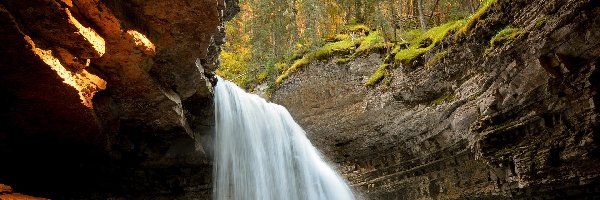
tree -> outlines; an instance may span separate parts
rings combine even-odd
[[[420,26],[421,29],[424,33],[426,30],[426,24],[424,15],[423,4],[423,0],[417,0],[419,16]]]
[[[226,24],[226,43],[223,49],[221,68],[216,72],[225,78],[241,77],[235,80],[239,85],[248,89],[265,79],[265,72],[277,74],[289,67],[298,57],[293,54],[313,48],[320,48],[323,44],[324,38],[334,38],[342,29],[338,28],[355,23],[362,23],[371,28],[377,28],[384,40],[384,44],[401,40],[413,29],[427,30],[427,26],[467,17],[483,0],[335,0],[241,0],[242,11],[232,20]]]

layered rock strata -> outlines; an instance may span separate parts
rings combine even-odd
[[[467,33],[466,38],[447,37],[443,43],[409,65],[400,65],[390,69],[386,78],[391,80],[389,85],[383,83],[374,88],[365,88],[364,83],[383,61],[385,55],[373,54],[368,57],[355,59],[347,64],[314,63],[289,78],[274,94],[273,101],[286,106],[307,132],[309,137],[338,168],[365,199],[592,199],[600,197],[599,111],[600,23],[600,6],[597,1],[583,0],[527,0],[505,1],[499,0]],[[490,39],[503,28],[508,26],[525,30],[525,35],[495,48],[490,48]],[[427,65],[428,60],[445,51],[446,55],[437,64]]]

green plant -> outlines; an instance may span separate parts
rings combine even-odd
[[[312,55],[308,54],[304,56],[303,55],[302,59],[297,60],[283,73],[275,80],[275,84],[278,85],[279,85],[293,73],[297,72],[299,69],[309,64],[310,64]]]
[[[269,74],[267,70],[259,72],[256,76],[256,80],[257,84],[261,84],[262,83],[267,79]]]
[[[363,24],[350,24],[344,27],[343,26],[342,32],[345,33],[366,33],[369,31],[369,27]]]
[[[383,64],[379,66],[379,67],[375,72],[367,81],[365,84],[365,86],[369,87],[370,86],[374,86],[378,83],[383,79],[387,72],[387,70],[390,65],[388,64]]]
[[[466,36],[468,31],[472,30],[481,18],[486,16],[489,12],[491,7],[495,6],[498,2],[498,0],[485,0],[481,5],[479,9],[472,15],[469,18],[467,23],[459,29],[455,35],[455,39],[458,40],[465,37]]]
[[[539,29],[540,28],[544,25],[545,25],[548,19],[548,16],[546,15],[544,15],[540,17],[536,20],[535,27]]]
[[[337,34],[336,36],[335,34],[334,40],[336,41],[351,40],[352,38],[353,37],[348,34]]]
[[[332,56],[335,53],[345,54],[349,54],[351,51],[355,49],[358,44],[360,44],[360,40],[354,39],[356,40],[344,40],[336,42],[331,43],[327,43],[322,47],[315,51],[315,58],[319,60],[325,60]]]
[[[355,57],[356,56],[352,55],[351,56],[343,58],[340,58],[333,61],[337,64],[341,64],[346,63],[354,59]]]
[[[384,38],[380,35],[379,31],[373,31],[375,32],[371,32],[368,36],[364,37],[360,43],[360,46],[356,49],[355,54],[356,55],[366,55],[374,51],[379,49],[383,49],[385,45],[384,42]]]
[[[393,77],[392,76],[388,76],[384,78],[383,83],[384,85],[389,86],[393,80]]]
[[[408,64],[417,58],[430,50],[437,45],[442,42],[442,41],[448,33],[448,32],[453,31],[462,26],[463,26],[466,21],[464,20],[460,20],[456,21],[452,21],[430,29],[414,40],[410,42],[410,46],[406,49],[395,48],[395,57],[395,62],[397,63]],[[421,47],[427,41],[431,42],[427,47]]]
[[[453,99],[455,95],[455,93],[451,92],[447,92],[435,99],[430,102],[430,105],[440,105],[444,103],[445,102],[449,101]]]
[[[490,43],[490,48],[489,48],[485,51],[488,52],[495,48],[499,46],[503,46],[512,42],[515,40],[520,38],[526,35],[528,32],[519,28],[515,28],[508,26],[503,29],[499,31],[496,35],[491,38]]]
[[[434,66],[436,64],[448,54],[448,52],[449,51],[445,50],[444,51],[436,53],[428,62],[427,60],[426,66]]]

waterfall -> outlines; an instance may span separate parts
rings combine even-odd
[[[247,93],[229,81],[219,78],[215,91],[215,107],[216,125],[213,199],[218,200],[349,200],[354,199],[351,191],[344,181],[321,157],[319,153],[305,135],[304,131],[293,119],[284,107],[276,104],[267,102],[262,98],[256,95]]]

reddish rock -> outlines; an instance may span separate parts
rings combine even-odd
[[[10,194],[1,194],[0,196],[0,200],[47,200],[49,199],[36,197],[21,194],[17,193],[12,193]]]
[[[0,200],[47,200],[46,198],[42,198],[25,195],[17,193],[13,193],[13,191],[11,187],[0,183]]]
[[[210,157],[205,148],[211,140],[210,132],[213,121],[212,110],[212,77],[223,35],[218,27],[236,12],[237,6],[234,1],[228,3],[228,7],[221,1],[160,1],[36,0],[28,1],[8,0],[0,3],[0,80],[1,91],[0,130],[0,180],[19,188],[20,192],[53,198],[98,198],[119,197],[127,194],[129,198],[209,198],[211,172]]]

